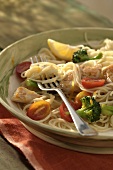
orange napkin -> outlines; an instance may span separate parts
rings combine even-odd
[[[113,155],[105,155],[87,154],[73,151],[55,146],[44,141],[38,138],[32,134],[27,130],[25,128],[21,123],[19,120],[14,117],[1,105],[0,106],[0,128],[2,135],[13,145],[17,147],[14,147],[20,149],[25,156],[28,160],[31,165],[37,170],[85,170],[89,169],[94,170],[98,170],[102,169],[107,170],[112,170],[113,168]]]

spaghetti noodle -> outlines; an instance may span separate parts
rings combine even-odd
[[[101,48],[97,49],[93,49],[87,46],[81,45],[81,48],[86,49],[88,54],[88,56],[92,57],[92,58],[100,53],[104,56],[100,59],[87,61],[75,64],[76,63],[57,60],[57,58],[53,55],[49,49],[45,48],[42,49],[38,52],[37,57],[39,59],[37,63],[31,64],[30,68],[21,74],[22,78],[29,79],[36,82],[40,82],[44,84],[50,83],[58,81],[67,97],[70,97],[70,93],[72,100],[76,95],[77,93],[83,90],[86,91],[90,92],[97,102],[101,104],[105,104],[113,106],[113,81],[112,77],[113,73],[113,41],[109,39],[105,39],[102,44]],[[25,103],[21,106],[21,103],[20,106],[23,111],[26,115],[26,111],[32,103],[37,102],[35,101],[45,100],[49,102],[51,106],[51,110],[50,114],[43,119],[38,122],[43,123],[49,126],[56,128],[74,131],[76,130],[74,124],[66,121],[61,118],[59,112],[59,106],[61,105],[62,101],[58,94],[50,94],[47,92],[43,91],[39,91],[39,88],[37,92],[39,95],[39,97],[33,98],[29,103],[25,104]],[[94,128],[98,131],[106,131],[110,129],[113,129],[113,116],[103,115],[101,113],[100,120],[97,121],[90,124]],[[89,89],[84,87],[81,82],[81,79],[85,77],[99,79],[104,78],[106,82],[104,86],[92,88]],[[24,86],[26,87],[24,82],[19,86]],[[11,100],[16,101],[14,96],[13,96]],[[41,62],[40,60],[41,57]]]

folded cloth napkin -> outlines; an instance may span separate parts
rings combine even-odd
[[[17,148],[20,149],[34,169],[39,170],[70,170],[68,169],[75,170],[81,169],[84,170],[90,169],[95,170],[102,169],[107,170],[107,169],[111,170],[113,167],[113,160],[112,162],[113,156],[111,155],[104,155],[88,154],[77,152],[59,147],[52,144],[46,142],[40,139],[29,132],[18,119],[14,117],[1,105],[0,106],[0,127],[1,133],[7,140],[8,141]]]

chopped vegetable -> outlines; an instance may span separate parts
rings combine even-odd
[[[101,106],[100,106],[99,102],[98,102],[93,98],[95,97],[89,96],[85,96],[81,98],[82,103],[82,107],[80,108],[77,104],[77,103],[71,101],[70,103],[74,109],[75,109],[79,116],[86,120],[87,121],[91,123],[92,122],[94,122],[100,119],[101,110]],[[62,118],[67,121],[69,122],[73,122],[73,121],[69,112],[65,104],[63,103],[62,103],[59,109],[60,110],[60,114],[61,118]]]
[[[38,101],[32,104],[31,105],[27,111],[27,116],[34,120],[40,120],[44,119],[47,115],[49,115],[51,110],[50,103],[44,100],[40,100],[42,101]]]
[[[90,89],[88,88],[93,88],[103,86],[105,83],[105,79],[97,79],[87,78],[83,78],[81,81],[81,82],[84,87]]]
[[[69,122],[73,122],[73,121],[69,112],[65,104],[66,103],[62,103],[60,107],[59,106],[60,114],[61,118]],[[70,101],[71,106],[76,110],[78,109],[78,106],[72,101]]]
[[[113,114],[113,106],[104,104],[102,104],[101,107],[101,113],[104,115],[108,116],[112,116]]]
[[[21,76],[21,73],[29,69],[31,64],[31,62],[30,61],[26,61],[24,62],[23,62],[17,65],[16,68],[16,73],[19,78],[23,78]]]
[[[29,79],[28,80],[27,78],[25,82],[27,87],[37,87],[37,82],[33,81]]]
[[[86,96],[81,99],[82,103],[82,108],[77,110],[76,112],[79,114],[77,115],[79,115],[84,119],[91,123],[92,122],[94,122],[100,119],[101,110],[101,106],[100,106],[99,102],[98,102],[94,99],[95,98],[90,96]]]
[[[86,49],[82,49],[78,50],[78,51],[73,53],[73,56],[72,61],[75,63],[83,62],[89,60],[101,59],[102,57],[102,53],[100,53],[96,56],[91,58],[91,57],[88,56],[87,51]]]
[[[85,96],[91,96],[91,93],[90,93],[86,91],[82,91],[78,93],[75,98],[75,102],[78,106],[78,109],[81,108],[82,104],[81,98],[83,98]]]

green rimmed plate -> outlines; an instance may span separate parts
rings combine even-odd
[[[22,114],[17,105],[12,102],[11,99],[12,94],[14,90],[18,86],[19,82],[18,81],[13,73],[15,66],[21,61],[29,59],[29,57],[34,55],[37,54],[38,50],[43,47],[47,47],[47,39],[49,38],[54,39],[61,42],[71,44],[80,44],[85,43],[85,36],[87,33],[88,40],[91,41],[96,40],[98,41],[107,38],[113,39],[113,29],[105,28],[69,28],[65,29],[55,30],[38,34],[33,35],[21,40],[16,42],[13,44],[9,46],[1,52],[0,57],[0,74],[1,72],[0,81],[0,101],[2,105],[3,105],[16,117],[27,127],[29,127],[33,129],[38,132],[39,131],[44,134],[47,134],[60,141],[65,141],[65,140],[70,144],[76,144],[88,146],[99,147],[105,147],[109,145],[109,146],[113,146],[113,131],[99,133],[98,136],[92,137],[83,137],[78,134],[78,132],[70,132],[65,130],[61,130],[54,128],[52,129],[48,126],[32,120],[26,116]],[[83,140],[85,140],[84,144]],[[103,145],[100,144],[103,143]]]

